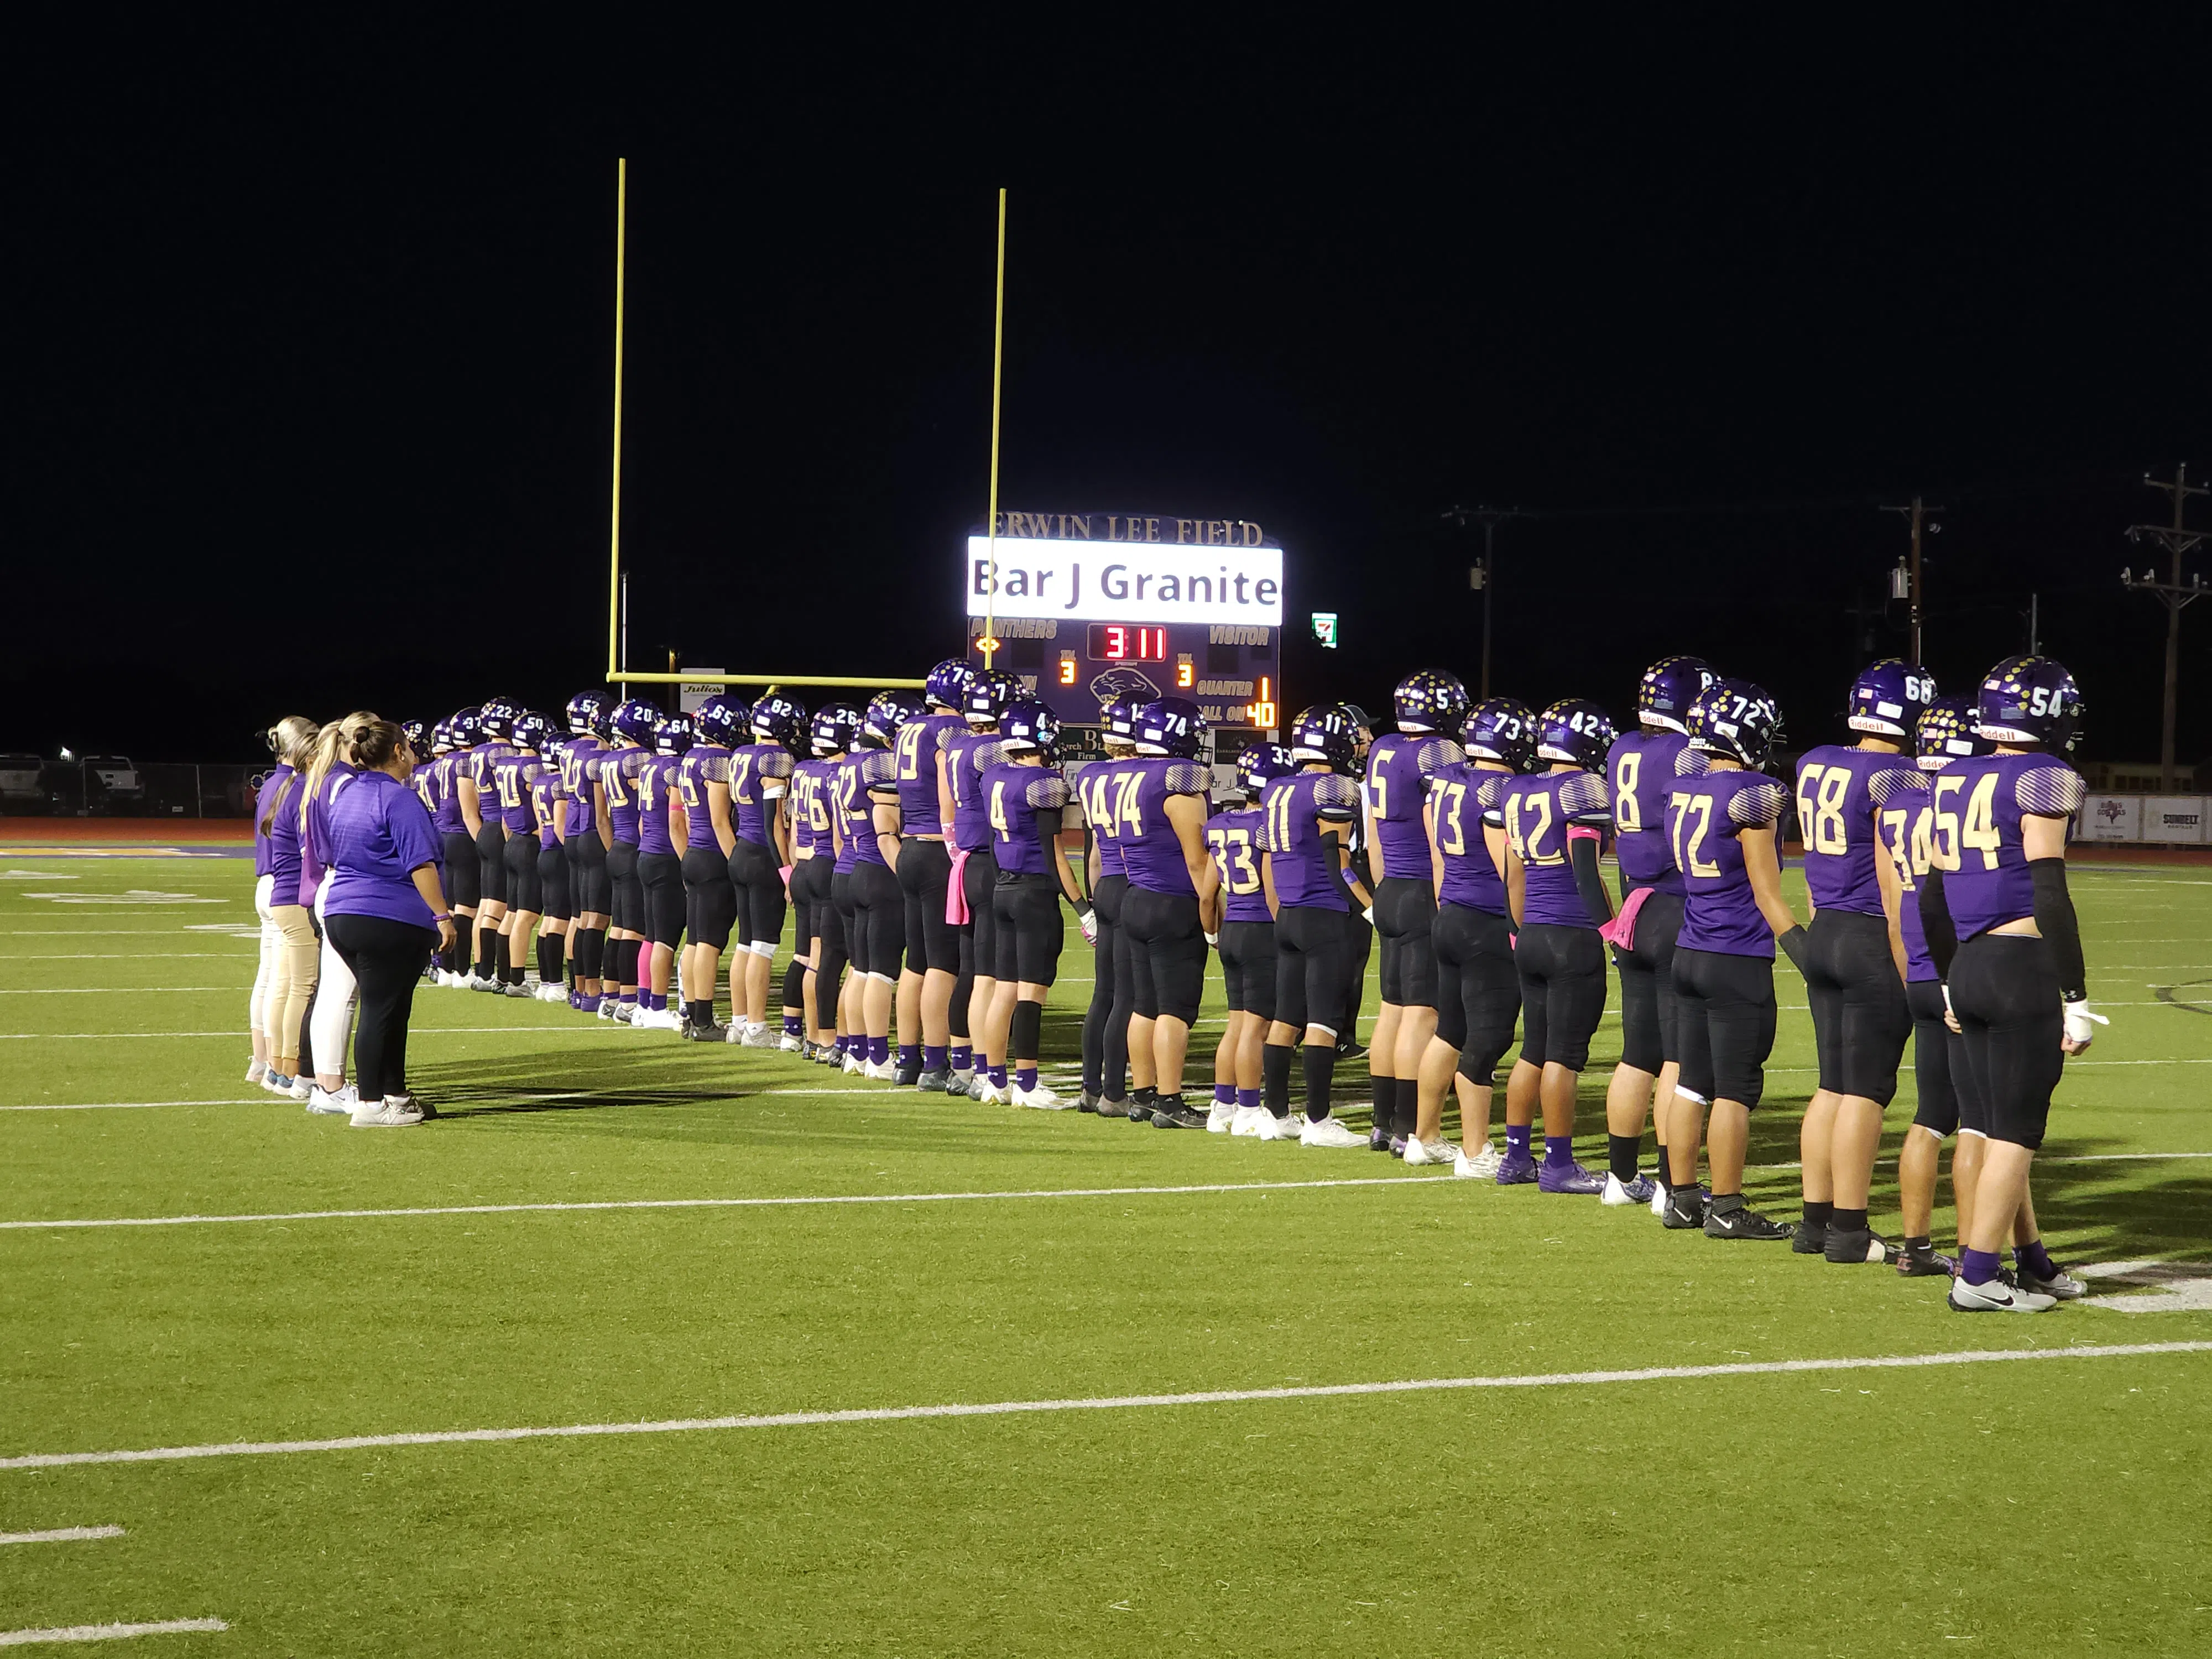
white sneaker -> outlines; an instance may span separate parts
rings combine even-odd
[[[2008,1285],[2002,1276],[1978,1285],[1971,1285],[1962,1278],[1953,1279],[1948,1296],[1948,1305],[1954,1310],[1965,1312],[1996,1311],[2036,1314],[2057,1306],[2057,1297]]]
[[[803,1040],[799,1034],[786,1031],[780,1035],[775,1046],[786,1052],[796,1053],[802,1052]]]
[[[319,1085],[311,1085],[306,1111],[311,1115],[353,1116],[359,1109],[360,1100],[356,1086],[349,1082],[335,1093],[325,1090]]]
[[[1478,1152],[1471,1155],[1462,1149],[1453,1160],[1453,1174],[1458,1177],[1492,1181],[1503,1159],[1492,1144],[1486,1142]]]
[[[619,1005],[612,995],[606,995],[602,998],[595,1017],[601,1021],[614,1022],[617,1018],[617,1010]]]
[[[860,1068],[860,1075],[870,1080],[895,1080],[898,1073],[895,1061],[887,1060],[882,1063],[866,1062]]]
[[[603,1016],[613,1022],[626,1025],[631,1024],[635,1012],[635,1004],[624,1002],[611,998],[602,1003]]]
[[[1260,1110],[1263,1120],[1257,1131],[1258,1138],[1268,1141],[1299,1141],[1306,1121],[1302,1112],[1293,1111],[1279,1120],[1263,1107]]]
[[[259,1080],[259,1085],[267,1092],[282,1098],[289,1098],[290,1091],[289,1086],[280,1074],[271,1070],[264,1070],[264,1073]]]
[[[1338,1149],[1365,1149],[1368,1145],[1367,1138],[1347,1128],[1331,1115],[1317,1121],[1309,1121],[1299,1133],[1300,1144],[1304,1146]]]
[[[422,1123],[424,1115],[412,1097],[404,1096],[387,1096],[374,1103],[364,1103],[354,1111],[350,1119],[351,1127],[410,1127]]]
[[[1654,1180],[1655,1190],[1650,1202],[1650,1210],[1654,1217],[1663,1220],[1666,1213],[1668,1187],[1664,1176],[1667,1172],[1665,1164],[1663,1160],[1661,1165],[1661,1179]]]
[[[281,1091],[292,1099],[304,1103],[309,1099],[315,1086],[308,1077],[304,1076],[292,1079],[288,1090]]]
[[[1012,1085],[1008,1091],[1008,1101],[1012,1106],[1058,1111],[1068,1109],[1073,1104],[1041,1083],[1033,1089],[1024,1090],[1018,1084]]]
[[[1262,1105],[1236,1107],[1228,1133],[1233,1136],[1259,1138],[1263,1136],[1263,1126],[1273,1121],[1272,1116]]]
[[[682,1016],[672,1007],[651,1011],[633,1020],[633,1024],[644,1029],[674,1032],[681,1030],[683,1024]]]
[[[990,1104],[1006,1104],[1009,1103],[1009,1091],[992,1084],[988,1079],[979,1077],[971,1091],[971,1097],[981,1103]]]
[[[796,1037],[790,1038],[787,1042],[782,1035],[764,1023],[747,1025],[743,1039],[743,1046],[771,1049],[787,1047],[796,1049],[798,1042]]]
[[[1408,1166],[1447,1166],[1455,1164],[1458,1152],[1449,1142],[1440,1139],[1435,1142],[1424,1142],[1416,1136],[1407,1136],[1402,1159]]]
[[[266,1063],[258,1059],[251,1061],[245,1075],[245,1080],[249,1085],[260,1083],[267,1073]]]
[[[1211,1107],[1206,1128],[1209,1133],[1231,1133],[1242,1111],[1233,1102],[1226,1103],[1216,1102]]]
[[[537,993],[539,1000],[552,1004],[566,1005],[569,994],[565,985],[559,983],[541,983]]]

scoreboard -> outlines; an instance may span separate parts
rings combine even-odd
[[[1279,728],[1279,658],[1283,614],[1282,552],[1250,521],[1113,514],[1007,513],[995,538],[978,533],[969,538],[964,582],[970,660],[1012,672],[1067,726],[1096,726],[1103,703],[1117,696],[1185,696],[1198,705],[1216,729],[1261,733]]]

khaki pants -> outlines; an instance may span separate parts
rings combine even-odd
[[[264,951],[270,957],[270,979],[262,1010],[271,1069],[288,1078],[297,1074],[300,1027],[318,977],[318,944],[306,908],[295,903],[270,906],[264,935]],[[272,929],[276,937],[273,945],[267,942]]]

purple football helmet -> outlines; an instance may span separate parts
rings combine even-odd
[[[1471,757],[1492,761],[1510,767],[1517,773],[1530,770],[1534,758],[1535,714],[1527,705],[1514,698],[1500,696],[1486,699],[1474,706],[1464,716],[1459,728],[1462,746]]]
[[[1718,678],[1705,661],[1694,656],[1677,655],[1662,659],[1647,668],[1638,684],[1636,715],[1640,725],[1655,726],[1686,735],[1689,710],[1698,696]]]
[[[1393,694],[1395,719],[1401,732],[1420,733],[1455,732],[1470,703],[1464,684],[1449,672],[1425,669],[1413,672],[1400,681]]]
[[[658,721],[653,732],[653,747],[656,754],[665,756],[679,756],[687,752],[695,744],[696,734],[695,720],[690,714],[678,712]]]
[[[1000,719],[1000,732],[1006,749],[1017,750],[1036,750],[1050,761],[1055,750],[1060,725],[1057,717],[1042,703],[1032,701],[1019,701],[1008,707]]]
[[[659,708],[648,699],[631,698],[623,701],[613,710],[610,718],[610,726],[615,735],[637,746],[650,747],[653,744],[655,730],[662,717]]]
[[[1600,769],[1619,733],[1603,708],[1587,699],[1562,699],[1542,711],[1536,720],[1537,754],[1540,758],[1593,769]]]
[[[511,741],[520,749],[532,752],[540,752],[553,734],[553,723],[548,715],[536,711],[528,711],[520,714],[513,723]]]
[[[1290,750],[1299,763],[1324,762],[1337,772],[1348,774],[1354,769],[1358,738],[1352,718],[1342,707],[1332,704],[1311,707],[1301,713],[1292,723],[1288,734]]]
[[[1977,733],[1994,744],[2039,747],[2055,755],[2068,752],[2078,739],[2085,707],[2075,681],[2062,664],[2045,656],[2014,656],[1998,663],[1982,680],[1977,700]]]
[[[1203,746],[1208,726],[1203,713],[1194,702],[1177,696],[1168,696],[1148,703],[1137,712],[1134,726],[1134,740],[1139,755],[1190,759],[1197,757]]]
[[[1279,744],[1260,744],[1244,749],[1237,757],[1236,764],[1238,785],[1249,797],[1256,799],[1272,780],[1295,773],[1300,765],[1288,747]]]
[[[704,700],[692,715],[698,741],[707,744],[732,748],[749,738],[751,713],[750,706],[727,695],[715,694]]]
[[[1701,694],[1691,710],[1691,748],[1732,759],[1753,770],[1764,768],[1782,728],[1778,706],[1764,689],[1747,679],[1717,679]]]
[[[576,694],[568,700],[565,708],[567,729],[570,734],[580,736],[595,732],[600,723],[610,703],[608,695],[601,690],[589,689]]]
[[[995,669],[976,670],[963,699],[965,715],[973,725],[990,725],[997,723],[1006,708],[1020,695],[1020,684],[1011,674]]]
[[[479,716],[485,738],[491,740],[507,740],[512,738],[516,721],[525,711],[509,698],[496,696],[488,700],[480,707]]]
[[[756,702],[752,707],[751,732],[756,740],[775,743],[795,753],[805,744],[808,732],[808,718],[805,708],[794,699],[773,691]]]
[[[1920,715],[1915,730],[1917,765],[1923,771],[1940,771],[1954,759],[1987,755],[1994,745],[1975,731],[1977,717],[1976,698],[1962,695],[1938,698]]]
[[[811,747],[815,757],[825,758],[847,753],[857,744],[863,716],[861,709],[847,702],[833,702],[818,709],[813,718],[811,734]]]
[[[1910,743],[1921,714],[1937,697],[1934,678],[1894,658],[1870,664],[1857,675],[1851,687],[1847,710],[1847,725],[1852,731]]]
[[[927,711],[922,698],[909,690],[886,690],[872,697],[864,713],[860,732],[865,745],[887,749],[895,746],[900,729],[907,724],[921,717]]]
[[[964,709],[967,692],[977,672],[965,659],[947,659],[938,663],[927,676],[923,695],[927,705],[957,713]]]

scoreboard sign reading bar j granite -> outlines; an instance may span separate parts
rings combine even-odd
[[[1280,626],[1282,613],[1282,550],[1267,544],[1259,525],[1249,521],[1108,514],[1003,514],[994,550],[990,537],[969,537],[965,586],[966,611],[970,617],[1059,618],[1129,623],[1215,623]]]

